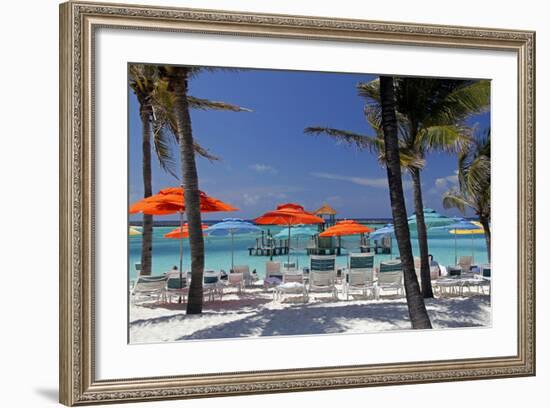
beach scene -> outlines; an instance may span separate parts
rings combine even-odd
[[[273,336],[362,334],[398,330],[430,330],[483,328],[491,326],[490,199],[490,80],[477,79],[419,78],[365,74],[137,64],[128,65],[128,342],[132,344]]]

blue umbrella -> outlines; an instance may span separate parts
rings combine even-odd
[[[373,239],[378,239],[385,236],[392,235],[394,234],[394,228],[393,224],[389,223],[382,227],[369,234],[369,237]]]
[[[227,218],[213,225],[206,229],[205,232],[210,236],[231,236],[231,267],[233,270],[234,264],[234,235],[249,234],[258,233],[262,231],[259,227],[251,223],[238,218]]]

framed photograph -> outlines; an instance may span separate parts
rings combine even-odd
[[[60,5],[60,401],[65,405],[123,402],[525,376],[535,375],[535,32],[523,31],[143,6],[70,2]]]

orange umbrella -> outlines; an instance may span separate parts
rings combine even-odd
[[[315,224],[324,223],[323,219],[308,212],[307,213],[302,205],[290,203],[278,205],[276,210],[267,212],[253,221],[257,224],[264,225],[288,225],[288,242],[290,243],[291,226],[299,224]],[[290,263],[290,250],[288,253],[288,263]]]
[[[131,205],[130,209],[130,213],[140,213],[155,215],[166,215],[185,211],[185,195],[183,187],[172,187],[160,190],[158,194],[142,199]],[[200,191],[200,212],[213,212],[236,211],[239,209],[218,199],[211,197]]]
[[[292,203],[278,205],[276,210],[267,212],[253,221],[257,224],[268,225],[285,225],[308,224],[313,224],[324,223],[323,219],[305,211],[303,206]]]
[[[176,239],[184,238],[188,238],[189,236],[188,224],[187,223],[182,226],[184,227],[179,227],[175,229],[164,235],[165,238]],[[208,225],[204,224],[202,224],[200,229],[204,230],[208,228]]]
[[[180,229],[184,232],[180,237],[180,282],[182,278],[183,258],[183,240],[185,232],[183,221],[183,214],[185,210],[185,193],[183,187],[170,187],[161,190],[156,194],[133,203],[130,207],[129,211],[131,214],[140,213],[151,215],[166,215],[180,213]],[[236,211],[239,209],[207,195],[203,192],[199,190],[200,198],[200,212],[215,212]]]
[[[334,226],[327,229],[318,236],[322,237],[341,236],[368,233],[372,232],[374,230],[366,226],[365,226],[353,220],[345,220],[337,222]]]

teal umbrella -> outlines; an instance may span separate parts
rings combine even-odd
[[[300,237],[310,237],[316,235],[318,232],[318,230],[304,225],[305,224],[299,224],[295,226],[291,226],[290,231],[290,236],[286,229],[281,230],[280,232],[274,235],[274,238],[278,239],[282,239],[289,238],[287,239],[296,238],[296,248],[298,248],[299,242]],[[289,252],[290,250],[290,241],[289,243]]]
[[[435,227],[445,226],[454,223],[455,219],[441,214],[434,210],[429,208],[425,208],[423,210],[426,227],[428,229]],[[415,213],[408,218],[408,223],[410,226],[415,225],[415,227],[417,222]]]

